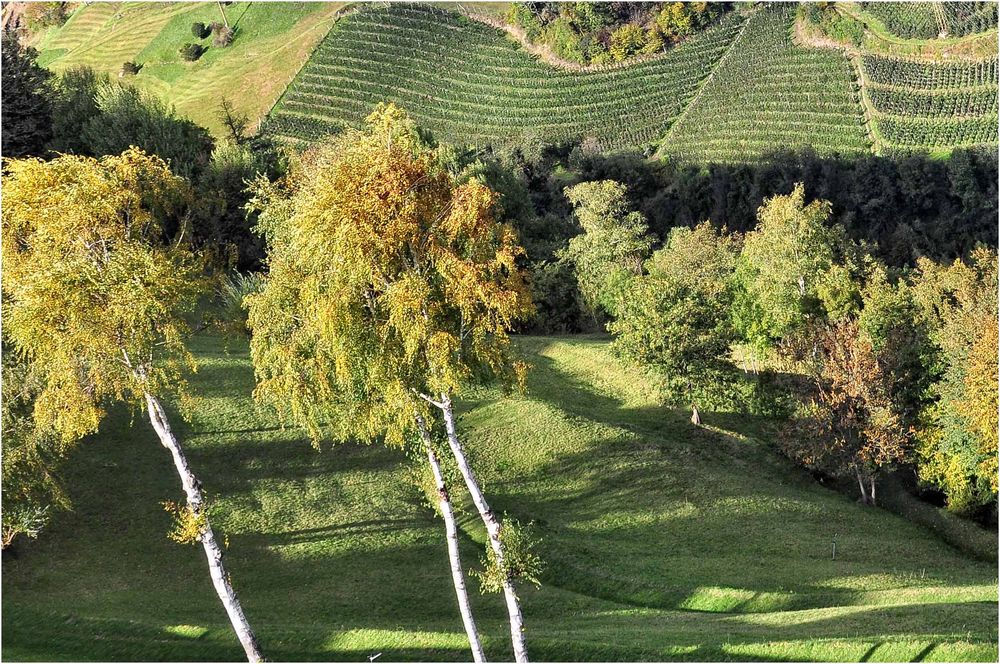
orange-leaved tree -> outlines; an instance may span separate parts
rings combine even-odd
[[[863,503],[873,505],[876,501],[876,477],[880,470],[904,460],[911,444],[912,432],[905,424],[897,401],[893,399],[894,375],[886,368],[894,365],[889,356],[895,349],[876,350],[870,337],[852,317],[817,330],[819,357],[814,376],[816,395],[804,414],[789,427],[782,442],[787,452],[808,466],[836,475],[854,475],[858,483]]]
[[[201,487],[172,431],[159,397],[183,390],[183,373],[193,367],[193,358],[185,347],[186,321],[205,285],[201,261],[180,239],[170,237],[191,190],[184,180],[172,174],[162,160],[132,148],[119,155],[96,159],[65,155],[46,162],[34,158],[4,162],[2,236],[4,325],[14,350],[30,363],[41,386],[34,400],[33,417],[39,430],[52,430],[69,442],[96,431],[109,402],[124,401],[143,406],[162,444],[169,450],[187,498],[179,529],[204,546],[213,583],[250,661],[263,659],[223,564],[223,552],[208,521]]]
[[[515,660],[527,661],[520,604],[515,587],[517,576],[532,578],[536,562],[511,520],[500,521],[491,509],[468,460],[457,431],[453,399],[464,383],[489,380],[511,387],[522,383],[526,366],[515,358],[507,330],[533,310],[517,261],[523,252],[512,227],[496,219],[497,194],[476,180],[457,182],[440,164],[404,112],[392,105],[379,105],[362,131],[350,131],[307,154],[282,187],[259,181],[255,203],[261,211],[259,227],[267,239],[269,272],[261,292],[247,297],[258,398],[273,404],[306,428],[316,442],[327,435],[338,440],[380,440],[401,447],[414,437],[421,442],[436,479],[440,511],[446,522],[454,586],[475,659],[484,659],[465,590],[449,496],[442,477],[432,434],[442,418],[448,445],[487,530],[490,545],[484,586],[501,588],[506,598]]]

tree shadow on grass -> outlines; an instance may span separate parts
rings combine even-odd
[[[748,444],[735,437],[689,425],[678,413],[655,407],[626,407],[623,401],[601,393],[542,354],[547,346],[536,341],[528,398],[540,401],[582,421],[627,432],[633,436],[593,439],[574,452],[560,454],[516,483],[496,482],[490,488],[493,507],[525,522],[535,520],[542,542],[542,556],[549,566],[544,582],[577,592],[637,607],[733,612],[793,610],[855,604],[863,595],[844,579],[893,575],[911,579],[896,581],[932,592],[933,584],[912,579],[933,566],[935,583],[966,583],[969,569],[951,570],[933,542],[907,543],[915,530],[881,511],[862,508],[840,494],[821,491],[809,475],[763,445]],[[475,432],[467,432],[475,465],[490,464],[490,458],[477,456]],[[885,533],[890,546],[886,551],[873,544],[873,533]],[[838,560],[830,560],[831,541],[838,538]],[[892,591],[893,583],[872,586]],[[594,563],[613,560],[613,566]]]

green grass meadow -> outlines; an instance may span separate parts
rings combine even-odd
[[[255,123],[266,114],[333,23],[344,2],[235,2],[225,6],[226,17],[237,33],[231,46],[223,48],[213,46],[211,37],[199,40],[192,35],[192,23],[223,21],[217,2],[120,3],[116,2],[97,2],[79,6],[65,24],[42,35],[35,44],[40,53],[39,62],[57,73],[71,66],[87,65],[116,77],[124,61],[134,61],[142,67],[130,83],[157,95],[176,107],[178,113],[219,134],[223,129],[218,117],[219,104],[223,96]],[[196,62],[185,62],[178,51],[186,43],[199,43],[207,49]]]
[[[922,527],[882,509],[867,508],[821,485],[775,452],[767,442],[767,424],[733,414],[707,413],[703,429],[689,424],[686,413],[662,408],[654,381],[617,363],[601,337],[526,338],[518,340],[533,366],[525,395],[504,396],[492,390],[472,391],[461,404],[460,429],[493,507],[533,527],[545,565],[541,589],[522,589],[529,652],[535,660],[720,660],[997,661],[997,567],[959,552]],[[200,336],[194,345],[201,367],[190,383],[197,400],[187,423],[172,411],[190,460],[212,499],[214,524],[228,543],[227,563],[249,619],[272,660],[362,660],[381,652],[381,660],[466,660],[470,658],[450,579],[443,528],[419,485],[425,469],[398,450],[346,444],[315,450],[299,430],[287,427],[252,403],[253,375],[245,344]],[[201,548],[169,541],[171,520],[159,503],[182,498],[170,459],[142,416],[119,408],[73,458],[65,474],[75,510],[58,515],[47,532],[3,558],[3,659],[8,660],[240,660],[243,655],[211,586]],[[473,607],[491,660],[511,656],[502,596],[481,594],[470,579]],[[468,505],[461,514],[463,565],[478,569],[484,533]]]

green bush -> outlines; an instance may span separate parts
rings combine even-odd
[[[204,51],[204,49],[201,45],[192,43],[185,43],[179,50],[181,57],[186,61],[194,61],[198,60]]]
[[[202,22],[196,22],[192,24],[192,35],[197,39],[203,39],[207,37],[211,34],[211,29]]]
[[[622,61],[643,51],[646,46],[646,33],[640,26],[632,24],[625,24],[614,31],[611,35],[611,41],[610,52],[612,57],[618,61]]]
[[[137,75],[141,67],[133,61],[127,61],[122,64],[120,71],[120,76],[132,76]]]
[[[585,63],[584,53],[581,47],[580,36],[572,27],[568,19],[559,17],[548,25],[544,30],[542,40],[547,45],[561,58],[578,63]]]

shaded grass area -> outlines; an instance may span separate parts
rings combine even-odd
[[[37,43],[41,64],[57,72],[73,66],[88,65],[115,78],[125,60],[138,62],[142,70],[129,82],[158,95],[176,107],[178,112],[219,135],[223,128],[217,116],[220,99],[225,97],[255,124],[265,115],[316,45],[333,24],[335,13],[345,4],[337,2],[235,2],[225,6],[226,17],[237,33],[234,42],[226,49],[213,46],[211,37],[199,41],[190,32],[193,22],[222,22],[218,3],[98,3],[81,5],[61,28],[48,31]],[[184,43],[198,43],[208,49],[196,62],[185,62],[177,51]]]
[[[474,390],[462,404],[460,426],[493,507],[533,526],[545,564],[542,589],[522,589],[529,650],[537,660],[701,660],[983,661],[997,658],[996,567],[963,555],[930,532],[883,510],[865,508],[817,484],[766,445],[767,424],[724,413],[706,413],[707,428],[694,428],[685,414],[661,408],[655,385],[640,373],[619,366],[600,337],[520,339],[533,368],[525,396],[505,397],[492,390]],[[244,345],[202,336],[194,345],[201,367],[190,384],[198,399],[187,423],[174,416],[189,457],[213,501],[213,519],[228,543],[227,560],[237,590],[270,658],[286,660],[358,660],[380,652],[385,660],[467,660],[468,652],[448,573],[443,529],[414,480],[418,473],[401,451],[344,444],[316,451],[303,436],[252,405],[253,374]],[[10,660],[239,660],[242,653],[211,587],[200,548],[169,542],[170,518],[158,503],[182,497],[167,455],[144,420],[120,408],[75,457],[66,474],[75,510],[59,516],[45,534],[3,561],[3,658]],[[470,580],[474,609],[491,659],[510,658],[502,597],[480,595]],[[471,510],[464,509],[462,550],[465,569],[478,567],[483,537]],[[837,561],[829,554],[835,536]]]

